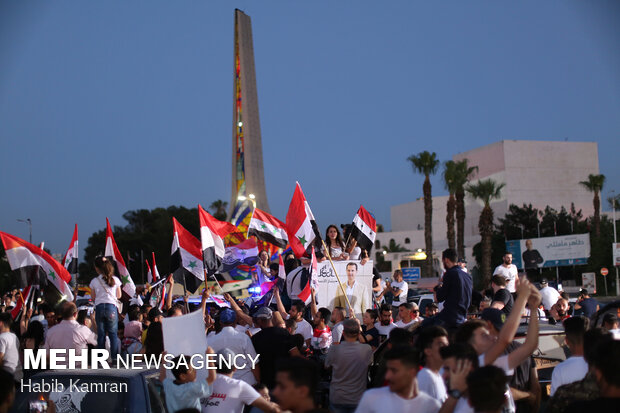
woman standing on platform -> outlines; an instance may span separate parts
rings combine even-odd
[[[99,275],[90,282],[91,297],[95,305],[95,318],[97,329],[97,346],[100,350],[105,348],[105,340],[106,334],[109,338],[111,356],[114,361],[118,352],[119,340],[117,336],[119,314],[118,310],[119,300],[121,296],[121,281],[114,274],[114,266],[106,257],[95,257],[95,269]]]

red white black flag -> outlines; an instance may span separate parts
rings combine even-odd
[[[67,270],[70,274],[74,275],[78,273],[78,226],[76,223],[72,239],[69,247],[63,259],[62,264]]]
[[[73,301],[73,294],[68,283],[71,281],[71,276],[65,268],[49,254],[42,249],[19,238],[4,232],[0,232],[0,237],[6,253],[8,261],[12,270],[19,270],[29,267],[35,270],[36,272],[45,274],[45,280],[47,285],[52,284],[59,291],[63,298],[69,301]]]
[[[225,249],[224,238],[229,234],[237,231],[237,227],[230,223],[216,219],[207,212],[199,205],[198,206],[200,224],[201,244],[204,266],[208,275],[214,274],[220,270],[222,260],[226,253]]]
[[[254,209],[252,217],[249,224],[248,237],[252,235],[256,236],[260,240],[270,243],[280,248],[285,248],[288,243],[288,236],[286,230],[286,225],[281,221],[269,214],[259,209]]]
[[[195,291],[202,282],[205,281],[201,245],[200,241],[188,231],[173,217],[173,228],[174,232],[171,253],[171,266],[170,271],[173,275],[175,281],[184,284],[191,292]]]
[[[132,279],[122,256],[114,239],[113,233],[108,218],[106,218],[106,243],[104,255],[115,262],[118,272],[119,277],[122,283],[122,290],[130,297],[134,297],[136,290],[135,285]]]
[[[299,258],[309,255],[312,244],[316,238],[321,239],[317,225],[311,210],[307,201],[298,182],[297,181],[295,190],[289,208],[286,218],[286,227],[290,245],[295,255]]]
[[[360,247],[368,252],[373,247],[376,236],[376,221],[372,215],[361,205],[353,221],[351,235],[357,242]]]

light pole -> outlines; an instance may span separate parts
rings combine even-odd
[[[32,222],[30,218],[26,218],[28,219],[17,219],[18,222],[27,223],[29,226],[29,241],[31,245],[32,243]]]
[[[615,190],[611,190],[612,198],[612,217],[613,221],[614,241],[614,250],[616,247],[617,240],[616,229],[616,219],[615,214],[617,198],[615,194]],[[616,276],[616,295],[620,297],[620,289],[618,269],[618,264],[617,266],[615,261],[614,265]]]

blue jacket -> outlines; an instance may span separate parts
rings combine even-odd
[[[466,319],[467,311],[470,305],[472,294],[472,277],[461,269],[457,264],[446,271],[443,277],[443,285],[435,290],[438,302],[444,302],[442,311],[437,316],[449,326],[455,326],[463,323]]]

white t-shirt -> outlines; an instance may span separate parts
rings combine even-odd
[[[114,286],[109,286],[105,281],[101,275],[91,280],[90,286],[91,290],[95,292],[95,306],[106,303],[111,304],[117,305],[117,300],[116,291],[122,284],[118,277],[113,276]]]
[[[419,390],[424,392],[435,399],[436,399],[442,403],[447,399],[447,391],[444,380],[438,372],[436,373],[425,367],[417,373],[418,386]]]
[[[332,343],[336,343],[336,344],[340,343],[340,342],[342,338],[343,328],[343,322],[339,322],[334,325],[331,330],[332,336]]]
[[[551,384],[550,395],[553,396],[555,392],[560,386],[582,380],[588,372],[588,366],[583,357],[581,356],[575,356],[567,359],[556,366],[553,371]]]
[[[15,379],[20,381],[22,372],[20,363],[19,352],[19,341],[16,335],[11,332],[0,333],[0,353],[4,354],[1,368],[13,374]]]
[[[438,412],[441,406],[440,402],[422,391],[420,391],[416,397],[412,399],[405,399],[390,391],[389,386],[367,390],[363,395],[355,412],[358,413],[373,413],[396,412],[417,412],[434,413]]]
[[[249,354],[253,360],[256,356],[256,352],[251,340],[247,334],[238,331],[230,326],[224,326],[220,332],[209,338],[209,344],[215,352],[227,348],[236,354],[242,354],[246,356],[246,364],[245,368],[237,370],[233,375],[234,378],[238,380],[242,380],[251,385],[255,384],[256,380],[251,369],[251,364],[247,358]],[[243,363],[240,359],[239,364]]]
[[[510,264],[507,268],[503,264],[496,267],[494,271],[493,275],[501,275],[506,279],[507,283],[506,289],[512,293],[516,292],[516,280],[518,273],[517,267],[513,264]]]
[[[389,336],[389,334],[392,329],[398,327],[393,323],[388,324],[390,325],[385,326],[378,322],[376,324],[375,322],[375,327],[379,332],[380,335]]]
[[[261,396],[254,388],[247,383],[221,374],[217,374],[216,378],[212,385],[213,391],[209,397],[201,399],[202,413],[220,412],[225,413],[242,413],[245,405],[250,405]]]
[[[554,304],[555,304],[560,297],[559,292],[554,288],[547,285],[547,286],[543,288],[539,291],[541,295],[542,304],[545,310],[549,311]]]
[[[394,297],[392,304],[393,305],[399,305],[407,302],[407,298],[408,286],[407,282],[403,280],[404,281],[398,282],[393,281],[391,284],[392,287],[395,288],[399,289],[401,291],[398,297]]]
[[[297,321],[296,327],[295,334],[300,334],[303,336],[304,340],[311,339],[313,336],[313,329],[310,323],[304,319],[303,320],[303,317],[301,321]],[[285,319],[289,320],[290,316],[287,313],[287,317]]]
[[[396,327],[401,328],[406,328],[416,323],[416,319],[413,319],[408,323],[403,322],[405,321],[399,320],[394,323]]]
[[[506,375],[506,376],[510,376],[514,375],[514,370],[509,368],[509,364],[508,355],[502,355],[496,359],[493,363],[493,365],[502,369]],[[507,401],[503,408],[502,412],[516,412],[516,407],[512,393],[508,387],[505,394]],[[479,367],[485,366],[485,354],[481,354],[479,357]]]

